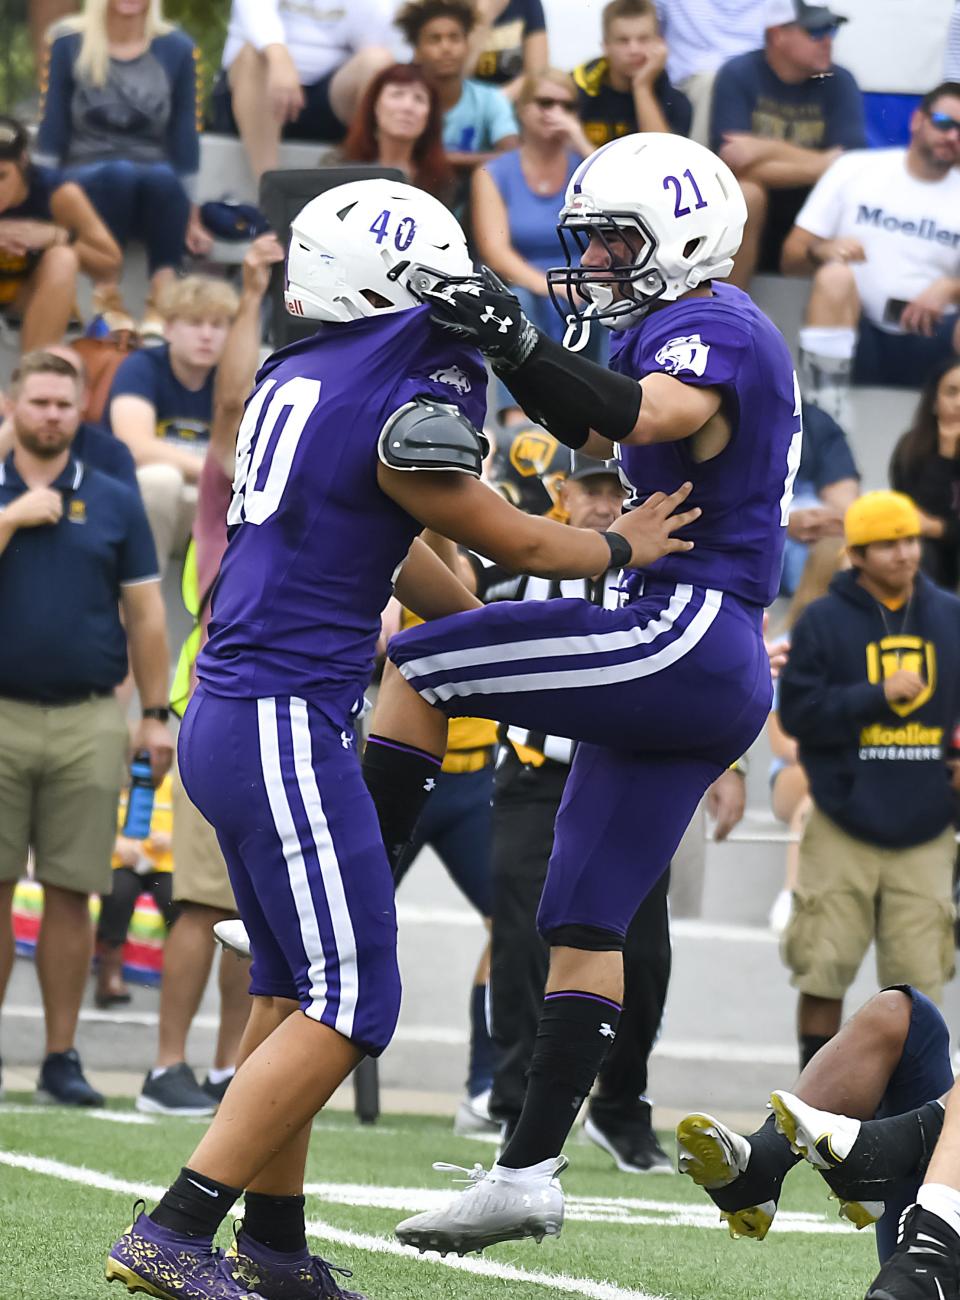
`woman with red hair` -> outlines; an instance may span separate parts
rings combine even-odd
[[[452,196],[454,177],[443,148],[441,132],[442,116],[436,92],[427,82],[418,66],[410,64],[397,64],[381,71],[371,82],[357,110],[343,145],[337,153],[337,160],[344,162],[367,162],[400,169],[411,183],[445,201]]]

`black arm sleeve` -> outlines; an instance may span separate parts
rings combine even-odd
[[[591,430],[611,440],[621,441],[635,429],[641,406],[642,392],[639,382],[611,371],[568,350],[541,333],[537,343],[526,360],[513,369],[493,367],[526,413],[568,447],[576,449],[585,445]]]

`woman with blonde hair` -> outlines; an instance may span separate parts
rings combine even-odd
[[[65,177],[80,184],[122,248],[132,239],[145,244],[153,296],[173,277],[186,247],[195,252],[207,251],[210,241],[190,200],[199,166],[199,116],[196,69],[197,50],[187,35],[164,20],[160,0],[86,0],[82,13],[53,28],[41,76],[42,112],[37,144],[37,161],[64,169]],[[101,283],[98,306],[105,311],[120,309],[116,282]]]

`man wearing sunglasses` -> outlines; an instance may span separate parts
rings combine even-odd
[[[825,5],[809,4],[802,0],[768,0],[764,19],[765,47],[729,60],[718,72],[714,90],[710,146],[735,171],[748,205],[748,222],[731,281],[746,289],[755,270],[777,271],[782,246],[810,189],[844,150],[864,148],[866,141],[862,97],[852,74],[833,63],[833,38],[844,19]]]
[[[801,378],[805,396],[845,424],[849,383],[919,388],[932,369],[960,345],[957,311],[960,299],[960,83],[946,81],[925,95],[911,119],[908,148],[854,152],[837,162],[811,192],[784,247],[783,270],[789,274],[814,276],[801,335]]]

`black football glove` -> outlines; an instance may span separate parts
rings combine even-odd
[[[421,297],[430,307],[432,320],[461,339],[477,347],[484,355],[497,363],[495,370],[508,373],[527,361],[539,341],[539,333],[523,312],[518,299],[489,268],[483,267],[478,279],[441,281],[435,287],[421,291]]]

